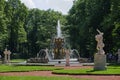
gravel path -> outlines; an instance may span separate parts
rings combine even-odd
[[[0,73],[0,76],[65,76],[69,77],[67,76],[78,78],[85,78],[95,80],[120,80],[120,76],[112,75],[110,76],[106,75],[108,76],[101,75],[103,76],[95,75],[64,75],[52,74],[52,71],[33,71],[29,72],[10,72]],[[66,69],[73,69],[76,68],[74,69],[79,68],[90,68],[91,66],[84,67],[80,66],[78,67],[63,67]]]

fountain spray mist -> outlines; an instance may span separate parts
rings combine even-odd
[[[57,37],[62,37],[60,24],[60,20],[58,20],[57,27]]]

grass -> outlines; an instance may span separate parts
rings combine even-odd
[[[100,71],[96,71],[91,68],[85,69],[73,69],[67,70],[69,69],[58,70],[54,70],[53,73],[60,74],[74,74],[78,75],[83,74],[90,74],[88,75],[93,74],[94,74],[98,75],[96,74],[101,75],[106,75],[104,74],[109,75],[120,75],[120,66],[109,66],[108,65],[107,70]]]
[[[53,71],[53,73],[60,74],[74,74],[78,75],[83,74],[100,74],[105,75],[103,74],[111,75],[109,74],[114,75],[120,75],[120,66],[116,65],[118,66],[108,66],[107,69],[108,70],[98,71],[93,70],[93,68],[81,69],[65,69],[57,67],[51,66],[14,66],[10,65],[12,66],[5,65],[1,65],[0,68],[0,72],[19,72],[34,71]]]
[[[24,62],[26,60],[24,59],[14,59],[10,60],[10,62]]]
[[[45,66],[14,66],[10,65],[12,66],[2,65],[0,67],[0,72],[19,72],[32,71],[49,71],[61,69],[62,68],[57,68],[59,67],[55,68],[57,67]]]
[[[42,77],[38,76],[40,77],[36,76],[0,76],[0,80],[91,80],[89,79],[80,79],[69,77]]]

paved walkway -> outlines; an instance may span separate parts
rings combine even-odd
[[[64,75],[52,74],[52,71],[32,71],[30,72],[10,72],[0,73],[0,76],[65,76],[69,77],[67,76],[78,78],[85,78],[95,80],[120,80],[120,76],[113,75],[109,76],[108,75],[106,76],[105,76],[101,75],[103,76],[93,75]],[[65,69],[69,69],[73,68],[71,69],[76,68],[89,68],[92,66],[88,66],[82,67],[83,66],[79,67],[81,66],[77,67],[64,67]]]

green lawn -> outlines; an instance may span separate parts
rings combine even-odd
[[[22,71],[20,72],[27,71],[50,71],[58,69],[62,69],[63,68],[59,68],[48,66],[14,66],[10,65],[12,66],[2,65],[0,67],[0,72],[17,72]]]
[[[26,60],[24,59],[14,59],[10,60],[10,62],[24,62]]]
[[[51,70],[51,71],[55,70],[59,70],[64,68],[60,68],[52,66],[14,66],[10,65],[12,66],[4,65],[0,65],[0,72],[17,72],[21,71],[19,72],[26,71],[46,71]],[[0,80],[92,80],[90,79],[81,79],[70,77],[65,77],[59,76],[61,77],[57,76],[56,77],[52,77],[44,76],[46,77],[38,76],[0,76]]]
[[[83,69],[66,69],[58,70],[54,70],[53,73],[62,74],[115,74],[120,75],[120,66],[109,66],[108,65],[107,70],[101,71],[94,71],[93,68]]]
[[[81,69],[82,68],[78,69],[65,69],[57,67],[51,66],[14,66],[10,65],[12,66],[4,65],[0,65],[0,72],[17,72],[32,71],[53,71],[53,73],[62,74],[116,74],[120,75],[120,66],[109,66],[108,65],[107,70],[101,71],[94,71],[93,68]]]
[[[0,80],[92,80],[90,79],[80,79],[69,77],[45,77],[31,76],[0,76]]]

